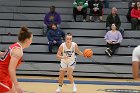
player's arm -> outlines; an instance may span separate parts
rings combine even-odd
[[[132,55],[132,62],[139,62],[139,53],[138,50],[139,52],[138,48],[134,48]]]
[[[83,52],[81,52],[77,44],[75,44],[75,49],[76,53],[80,55],[81,56],[83,56]]]
[[[62,44],[61,44],[58,50],[57,55],[57,59],[61,60],[63,58],[62,54],[63,48]]]
[[[139,61],[140,63],[139,58],[139,52],[138,48],[134,48],[132,55],[132,71],[133,73],[132,74],[134,79],[138,79],[139,77]]]
[[[19,86],[16,76],[16,67],[18,63],[18,62],[22,56],[22,52],[20,48],[14,48],[11,52],[11,57],[8,70],[9,70],[10,76],[13,83],[17,92],[18,93],[22,93],[22,91],[20,87]]]

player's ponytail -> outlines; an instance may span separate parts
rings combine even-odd
[[[28,31],[30,30],[26,27],[24,26],[22,26],[20,30],[20,32],[18,36],[18,40],[21,42],[24,42],[26,40],[24,39],[29,39],[31,37],[32,33]]]

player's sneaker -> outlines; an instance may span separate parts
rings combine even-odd
[[[62,87],[58,86],[57,90],[55,91],[58,93],[60,93],[62,91]]]
[[[76,86],[74,86],[73,89],[73,93],[75,93],[77,90]]]

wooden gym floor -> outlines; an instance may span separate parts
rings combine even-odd
[[[109,79],[93,78],[75,78],[75,80],[77,87],[78,91],[75,93],[140,93],[140,80],[126,79]],[[56,93],[55,90],[56,90],[58,85],[57,82],[57,77],[52,77],[36,76],[18,76],[18,81],[19,79],[20,84],[24,91],[24,93]],[[72,87],[67,79],[66,78],[64,82],[65,84],[63,86],[62,93],[72,93]]]

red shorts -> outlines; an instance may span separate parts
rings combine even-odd
[[[7,92],[12,88],[12,82],[9,75],[6,71],[1,71],[0,69],[0,93]]]

